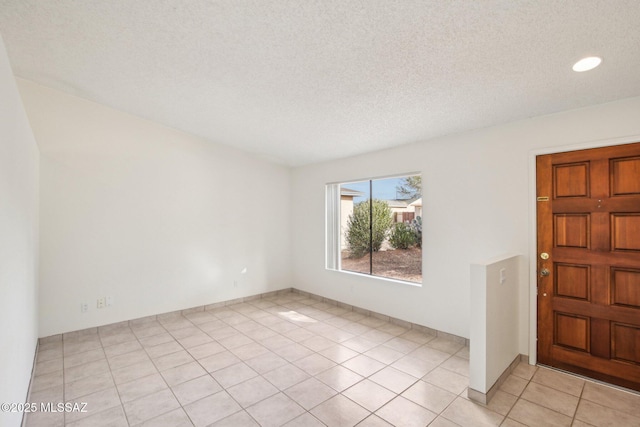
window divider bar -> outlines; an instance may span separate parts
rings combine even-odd
[[[368,274],[373,275],[372,267],[373,265],[373,208],[372,185],[372,180],[369,180],[369,200],[370,204],[369,205],[370,209],[369,234],[370,258],[370,270]]]

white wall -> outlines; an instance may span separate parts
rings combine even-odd
[[[640,97],[455,135],[384,151],[295,169],[292,176],[293,226],[297,237],[293,242],[293,283],[295,287],[327,297],[454,334],[469,337],[470,308],[469,267],[473,260],[486,259],[505,253],[529,254],[530,223],[535,220],[529,209],[529,162],[532,151],[552,146],[563,147],[598,140],[608,140],[631,135],[640,135]],[[419,287],[324,270],[324,183],[400,174],[405,172],[421,172],[423,179],[423,286]],[[529,312],[529,283],[520,293],[519,321],[521,353],[528,354]]]
[[[38,334],[37,323],[38,207],[38,150],[25,114],[3,43],[0,37],[0,326],[0,402],[26,402]],[[23,414],[0,412],[0,426],[20,426]]]
[[[346,238],[346,234],[347,226],[349,218],[352,215],[354,207],[354,202],[352,197],[341,197],[340,202],[340,234],[341,250],[347,249]]]
[[[255,158],[239,151],[185,134],[119,111],[22,80],[18,80],[25,107],[41,152],[41,218],[40,335],[45,336],[174,310],[187,308],[290,287],[290,169]],[[113,306],[97,310],[96,299],[103,296],[113,296]],[[89,302],[89,312],[81,313],[81,302]]]
[[[470,268],[470,293],[472,301],[470,319],[470,370],[469,387],[478,392],[486,394],[519,354],[519,332],[518,315],[520,286],[529,279],[526,270],[527,266],[522,256],[511,255],[472,264]]]

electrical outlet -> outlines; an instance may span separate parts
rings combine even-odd
[[[82,302],[81,305],[80,310],[81,308],[81,313],[84,313],[88,311],[88,303],[84,302]]]
[[[109,307],[113,305],[113,296],[107,296],[106,299],[106,306]]]
[[[106,304],[106,300],[105,297],[101,297],[97,299],[97,308],[99,309],[104,308]]]
[[[237,280],[234,280],[234,287],[237,287],[238,285],[238,284]]]

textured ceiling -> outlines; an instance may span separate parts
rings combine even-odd
[[[530,117],[640,95],[640,0],[475,0],[294,0],[150,0],[0,0],[0,30],[17,76],[180,129],[218,143],[228,144],[292,166],[338,158]],[[579,74],[570,69],[575,61],[590,54],[604,57],[603,65],[593,71]]]

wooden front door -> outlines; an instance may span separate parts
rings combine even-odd
[[[546,155],[537,157],[538,303],[538,362],[640,391],[640,143]]]

